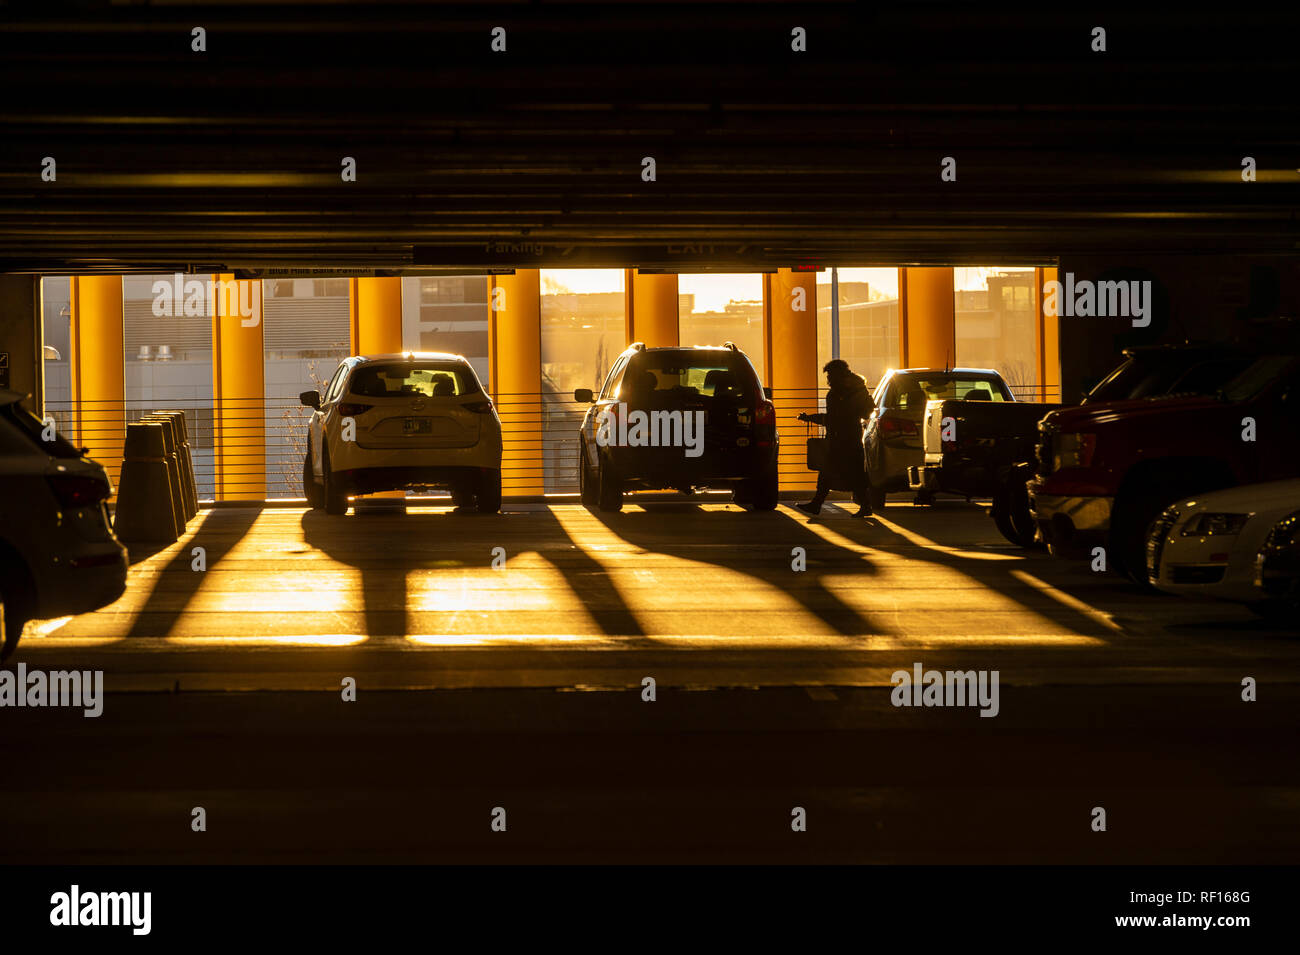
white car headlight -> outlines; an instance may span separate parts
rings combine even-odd
[[[1181,530],[1181,536],[1233,536],[1239,534],[1251,516],[1247,513],[1205,512],[1197,515],[1187,522]]]

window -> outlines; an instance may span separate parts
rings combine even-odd
[[[342,388],[342,384],[346,372],[349,367],[347,364],[340,364],[334,375],[330,381],[325,394],[325,402],[331,402],[336,400],[340,393]]]
[[[577,483],[578,450],[576,433],[587,408],[573,404],[573,393],[577,388],[598,388],[609,367],[626,348],[624,273],[623,269],[541,269],[540,348],[542,381],[543,481],[546,492],[575,490]]]
[[[612,398],[617,391],[619,382],[621,381],[622,372],[627,363],[627,359],[619,359],[614,365],[607,376],[603,387],[599,396],[603,399]]]
[[[403,349],[409,351],[439,352],[463,356],[474,369],[480,380],[489,385],[489,318],[488,303],[489,277],[481,275],[411,276],[402,278]]]
[[[899,408],[917,409],[930,400],[985,400],[998,402],[1012,400],[996,379],[979,376],[960,376],[944,374],[910,376],[896,383],[900,389],[897,400]]]
[[[1038,317],[1035,311],[1034,268],[988,266],[984,267],[959,267],[954,269],[955,365],[997,370],[1014,393],[1023,400],[1040,400],[1037,360]]]
[[[452,362],[411,364],[364,364],[357,366],[348,383],[347,390],[353,396],[379,398],[386,397],[419,396],[437,398],[480,393],[478,385],[468,367]]]
[[[834,357],[841,358],[870,385],[879,381],[888,369],[897,366],[900,352],[899,335],[899,269],[890,268],[838,268],[833,275],[829,268],[817,274],[818,332],[819,367]],[[834,348],[833,278],[837,278],[839,342],[838,354]]]
[[[761,377],[764,371],[763,280],[761,274],[737,273],[704,273],[679,275],[679,340],[682,345],[703,345],[718,346],[730,341],[748,356]]]
[[[679,399],[683,397],[704,397],[754,399],[757,383],[753,369],[740,354],[722,351],[713,354],[684,351],[646,352],[632,363],[633,397],[653,403],[663,399]]]

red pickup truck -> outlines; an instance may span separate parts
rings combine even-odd
[[[1189,496],[1231,486],[1300,476],[1300,354],[1271,354],[1260,357],[1211,396],[1169,396],[1086,405],[1054,411],[1040,422],[1035,477],[1029,484],[1030,506],[1039,531],[1053,553],[1072,554],[1100,545],[1105,547],[1110,567],[1145,585],[1144,547],[1147,528],[1166,506]]]

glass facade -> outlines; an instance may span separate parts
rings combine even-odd
[[[349,278],[281,278],[246,284],[261,291],[267,496],[273,498],[298,497],[309,410],[299,404],[298,393],[323,386],[351,350]],[[621,269],[540,270],[540,397],[544,490],[570,493],[577,487],[577,428],[585,408],[572,400],[575,388],[598,389],[615,357],[626,347],[625,272]],[[173,274],[123,277],[124,424],[153,409],[185,409],[200,496],[213,497],[213,340],[207,275],[181,277],[204,285],[203,299],[159,309],[159,283],[175,286]],[[1018,398],[1039,398],[1035,269],[991,266],[953,269],[957,365],[998,370]],[[818,364],[840,356],[872,385],[900,361],[900,270],[888,268],[839,268],[834,293],[830,268],[816,274],[816,306]],[[402,349],[459,353],[470,361],[485,387],[490,387],[488,276],[410,276],[400,280]],[[761,274],[689,273],[678,275],[678,335],[682,345],[735,343],[764,375],[763,280]],[[75,441],[70,382],[71,281],[66,277],[43,278],[46,407],[60,429]]]
[[[313,388],[323,391],[340,361],[351,353],[348,279],[293,279],[266,280],[262,282],[266,449],[266,494],[268,498],[302,497],[301,476],[307,445],[307,425],[312,410],[300,404],[299,394]]]
[[[733,273],[695,273],[679,275],[679,340],[682,345],[720,345],[729,340],[747,355],[762,379],[766,375],[763,323],[763,280],[761,274]]]
[[[1037,366],[1035,272],[1033,268],[989,266],[954,268],[956,362],[958,366],[994,369],[1000,373],[1019,400],[1039,399],[1040,385]]]
[[[489,388],[488,276],[443,276],[403,277],[402,281],[403,350],[445,352],[464,356],[469,361],[485,388]]]
[[[577,449],[576,433],[586,407],[573,402],[573,390],[580,388],[598,389],[612,362],[626,348],[625,299],[625,272],[620,269],[541,270],[541,358],[544,467],[545,491],[571,491],[577,487]]]
[[[869,386],[874,387],[889,369],[898,367],[900,359],[900,325],[899,272],[898,268],[839,268],[836,273],[838,280],[838,352],[835,347],[832,276],[830,268],[818,273],[817,280],[819,367],[834,357],[843,358],[855,372],[865,378]]]

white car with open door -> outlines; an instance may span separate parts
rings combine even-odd
[[[392,490],[449,489],[458,508],[492,514],[500,509],[502,441],[501,422],[471,365],[464,357],[452,354],[415,352],[347,358],[340,364],[322,396],[315,390],[300,394],[301,403],[314,409],[309,426],[309,446],[304,460],[303,483],[309,505],[332,514],[346,513],[349,496]]]

